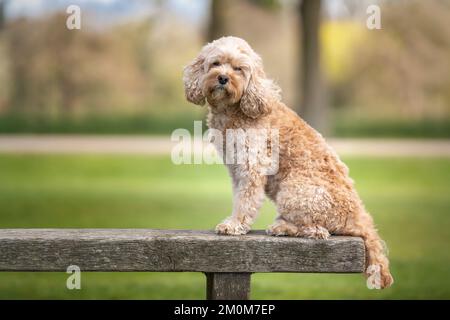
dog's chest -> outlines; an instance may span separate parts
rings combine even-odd
[[[214,113],[210,111],[207,118],[207,124],[209,129],[208,139],[214,146],[217,151],[219,156],[227,163],[225,160],[225,155],[227,154],[233,158],[237,158],[237,152],[241,151],[243,150],[237,150],[235,146],[237,142],[235,135],[236,132],[243,132],[242,129],[245,130],[244,126],[234,117],[225,113]],[[241,141],[241,145],[245,143]]]
[[[214,130],[224,131],[229,127],[230,121],[231,120],[229,116],[225,114],[219,113],[221,114],[215,114],[211,112],[208,115],[207,120],[207,124],[210,129],[216,129]]]

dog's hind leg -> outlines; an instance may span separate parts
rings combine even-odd
[[[282,188],[275,198],[279,216],[274,223],[268,228],[267,233],[273,235],[283,235],[319,239],[326,239],[331,235],[326,227],[329,220],[329,212],[332,206],[332,199],[328,192],[323,187],[310,185],[284,184]]]
[[[275,236],[288,236],[301,237],[315,239],[327,239],[330,235],[327,229],[321,226],[297,226],[292,223],[287,221],[281,217],[278,217],[273,224],[269,226],[267,230],[266,229],[267,234]]]
[[[331,236],[330,235],[329,231],[325,228],[317,225],[318,226],[307,226],[299,227],[298,230],[297,236],[302,237],[314,239],[327,239]]]
[[[266,232],[268,235],[277,236],[297,236],[298,232],[298,227],[293,224],[289,222],[288,222],[281,217],[279,216],[274,222],[273,224],[269,226]]]

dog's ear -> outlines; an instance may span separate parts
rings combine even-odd
[[[252,73],[247,87],[242,96],[240,103],[241,110],[249,117],[255,119],[260,116],[270,113],[271,108],[271,104],[280,99],[280,88],[272,82],[273,81],[266,78],[261,68],[257,71]]]
[[[184,68],[183,79],[186,99],[191,102],[198,105],[205,105],[205,97],[202,91],[201,79],[204,73],[203,65],[205,60],[205,55],[201,52],[199,56],[196,58],[188,65]]]
[[[242,96],[240,103],[240,108],[248,117],[255,118],[259,117],[261,115],[269,113],[270,108],[264,89],[261,83],[261,79],[253,74],[252,74],[248,84],[247,88]]]

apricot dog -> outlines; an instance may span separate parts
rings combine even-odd
[[[198,56],[184,70],[184,78],[185,92],[187,100],[198,105],[208,104],[208,127],[225,133],[228,129],[277,129],[279,134],[278,146],[279,150],[278,171],[270,176],[262,173],[259,163],[227,164],[233,184],[234,201],[232,214],[215,228],[218,234],[235,235],[246,234],[254,221],[266,195],[276,204],[278,216],[267,231],[269,235],[304,237],[318,239],[327,239],[331,234],[358,236],[364,239],[366,250],[366,276],[370,276],[376,271],[378,275],[378,279],[374,286],[378,288],[387,288],[394,282],[389,270],[389,262],[384,253],[383,242],[377,233],[371,216],[365,209],[354,187],[346,166],[326,143],[322,136],[290,109],[281,102],[280,89],[274,82],[266,77],[261,59],[244,40],[234,37],[223,37],[204,46]],[[221,155],[225,142],[217,146]]]

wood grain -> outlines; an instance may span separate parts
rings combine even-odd
[[[363,272],[365,258],[363,239],[351,237],[332,237],[327,240],[316,240],[286,237],[273,237],[265,235],[263,231],[255,231],[243,236],[219,236],[210,231],[137,229],[0,229],[0,271],[65,271],[69,265],[77,265],[83,271],[190,271],[210,273],[219,272],[251,273],[256,272],[315,272],[348,273]]]
[[[206,273],[207,283],[206,296],[207,300],[248,300],[250,297],[250,283],[251,273]]]

